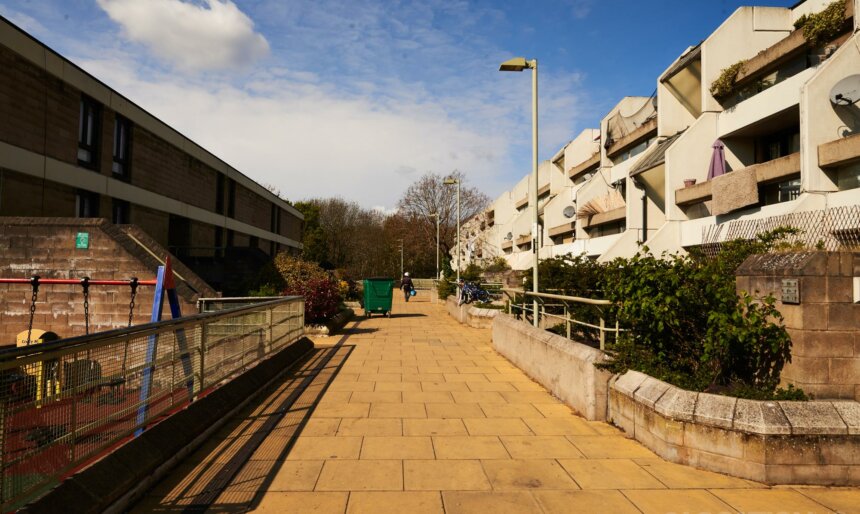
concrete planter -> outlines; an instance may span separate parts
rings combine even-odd
[[[354,311],[348,308],[341,311],[324,324],[320,325],[305,325],[304,332],[307,335],[330,335],[334,334],[345,326],[354,316]]]
[[[608,387],[611,374],[596,368],[595,364],[603,361],[606,357],[602,351],[543,330],[505,314],[498,314],[493,321],[493,345],[496,350],[573,409],[589,420],[603,420],[607,419]]]
[[[850,486],[860,485],[860,403],[849,401],[780,402],[747,400],[683,390],[636,371],[629,371],[612,382],[610,390],[609,416],[611,421],[660,456],[670,461],[770,484],[796,484]]]
[[[461,323],[474,328],[489,328],[493,326],[493,319],[499,315],[501,311],[496,309],[481,309],[468,304],[458,306],[455,297],[448,297],[446,300],[446,306],[449,314]]]

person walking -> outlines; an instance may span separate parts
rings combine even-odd
[[[405,272],[401,280],[401,288],[404,293],[404,298],[407,303],[410,299],[411,293],[414,289],[413,283],[409,275],[409,272]]]

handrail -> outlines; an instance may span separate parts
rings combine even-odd
[[[287,347],[303,334],[305,305],[302,296],[291,296],[223,310],[190,315],[186,317],[0,351],[0,508],[5,512],[19,507],[46,487],[144,430],[159,419],[181,408],[217,387],[225,381]]]
[[[514,307],[522,314],[531,312],[533,316],[558,319],[565,322],[567,339],[571,338],[571,324],[583,326],[599,331],[600,350],[605,350],[606,338],[606,333],[614,333],[617,341],[618,334],[626,330],[619,328],[617,320],[614,328],[607,327],[601,310],[598,325],[575,319],[570,314],[569,303],[577,303],[597,306],[598,308],[614,304],[609,300],[527,291],[521,289],[503,288],[499,289],[508,297],[508,314],[513,314]],[[518,294],[524,298],[528,296],[535,298],[541,303],[541,308],[536,312],[534,307],[529,307],[530,303],[515,304],[514,300]],[[562,315],[546,312],[546,307],[563,307],[564,311]],[[553,300],[562,302],[550,304],[545,300]]]
[[[173,331],[205,321],[210,322],[229,317],[233,317],[246,312],[270,307],[303,298],[299,296],[289,296],[274,300],[225,310],[194,314],[175,319],[153,322],[117,329],[21,347],[0,350],[0,371],[8,368],[10,363],[15,367],[37,361],[54,352],[62,350],[62,353],[68,353],[68,350],[79,349],[95,348],[126,340],[132,338],[139,338]]]

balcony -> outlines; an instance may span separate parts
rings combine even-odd
[[[582,220],[582,226],[586,229],[592,228],[626,219],[626,206],[622,206],[609,211],[596,214]]]
[[[511,241],[503,241],[501,245],[502,250],[508,250],[512,249],[513,245],[513,242]]]
[[[575,231],[575,222],[570,222],[550,228],[548,232],[549,237],[555,237],[571,233]]]
[[[589,158],[585,161],[571,168],[568,172],[568,176],[571,180],[575,180],[586,173],[596,170],[600,163],[600,153],[596,152]]]
[[[750,131],[760,131],[769,125],[795,123],[799,116],[800,91],[802,87],[816,72],[816,68],[809,68],[753,96],[718,114],[719,138],[731,137]]]
[[[607,156],[611,157],[618,154],[648,137],[657,133],[657,119],[655,116],[628,134],[612,144],[607,150]]]
[[[754,165],[733,172],[751,172],[755,174],[756,182],[760,185],[768,184],[786,180],[800,173],[800,153],[796,152],[786,156],[763,163]],[[688,187],[680,188],[675,191],[675,203],[679,206],[687,206],[711,200],[712,196],[712,182],[708,181]]]
[[[777,70],[799,56],[810,47],[802,29],[792,31],[788,36],[746,61],[742,69],[734,79],[735,91],[751,85],[757,80]],[[829,42],[824,46],[832,44],[841,45],[851,34],[853,26],[850,22],[854,15],[854,0],[845,0],[844,31],[834,40]]]
[[[520,236],[516,238],[516,245],[519,246],[529,245],[531,242],[531,236],[530,234],[526,234]]]
[[[819,145],[818,150],[819,167],[826,169],[842,167],[860,161],[860,134],[855,134],[847,137]]]
[[[528,205],[529,201],[527,195],[526,197],[522,199],[515,203],[515,209],[519,210],[523,208]]]

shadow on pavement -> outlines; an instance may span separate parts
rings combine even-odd
[[[263,491],[269,489],[283,463],[325,392],[355,347],[344,345],[350,334],[371,332],[377,329],[352,328],[334,346],[314,350],[242,412],[227,422],[223,428],[158,484],[133,508],[131,512],[248,512],[258,504]]]

